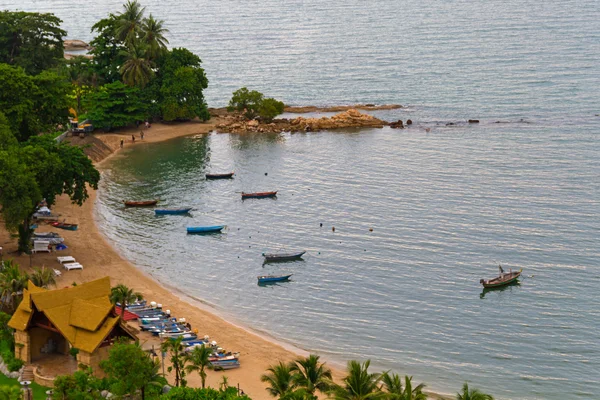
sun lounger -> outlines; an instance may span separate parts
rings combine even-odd
[[[53,270],[56,277],[60,277],[62,274],[60,270],[54,269]]]
[[[62,264],[70,262],[76,262],[75,258],[71,256],[60,256],[56,258],[60,264]]]
[[[63,266],[66,270],[81,269],[82,271],[83,267],[80,263],[75,262],[73,263],[64,263]]]
[[[49,241],[42,241],[36,240],[33,242],[34,246],[32,252],[34,253],[46,251],[47,252],[51,252],[51,251],[50,247],[49,249],[50,243]]]

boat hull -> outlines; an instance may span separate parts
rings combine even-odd
[[[50,224],[55,227],[66,230],[75,231],[78,229],[78,225],[76,224],[68,224],[55,222],[55,223]]]
[[[288,275],[282,276],[261,276],[257,277],[258,281],[259,284],[272,283],[288,281],[292,274]]]
[[[192,209],[191,206],[190,208],[172,209],[155,209],[154,211],[156,215],[178,215],[185,214],[189,213]]]
[[[265,262],[276,262],[287,261],[298,260],[307,252],[303,251],[302,252],[286,254],[266,254],[264,255],[265,259]]]
[[[498,277],[493,279],[487,280],[481,280],[481,284],[482,284],[484,288],[496,288],[504,286],[509,285],[517,281],[520,276],[522,271],[517,271],[519,272],[515,272],[507,274],[503,277]]]
[[[210,180],[223,179],[230,179],[233,177],[234,173],[235,172],[230,172],[232,173],[220,174],[206,174],[206,179]]]
[[[147,201],[125,201],[123,202],[126,207],[147,207],[156,205],[158,202],[158,200],[151,200]]]
[[[241,197],[242,195],[242,199],[261,198],[271,198],[276,197],[277,193],[277,191],[272,191],[274,192],[264,192],[250,193],[246,193],[242,192]]]
[[[220,232],[226,227],[224,226],[204,226],[202,227],[187,227],[187,233],[190,234],[196,234],[215,233]]]

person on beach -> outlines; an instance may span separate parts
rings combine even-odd
[[[124,145],[124,141],[122,138],[120,141],[120,148],[122,149]]]
[[[143,129],[140,133],[141,140],[145,139],[144,138],[144,133]]]
[[[135,143],[135,137],[132,133],[132,143]]]
[[[145,127],[148,128],[149,128],[149,122],[147,121],[145,121]]]

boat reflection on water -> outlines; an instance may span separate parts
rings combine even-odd
[[[515,282],[499,287],[493,288],[484,288],[480,294],[481,299],[485,298],[486,294],[490,293],[491,292],[503,292],[508,290],[512,292],[513,288],[517,289],[516,288],[521,286],[519,281],[515,281]]]

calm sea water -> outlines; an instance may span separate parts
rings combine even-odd
[[[600,8],[597,1],[349,1],[151,1],[142,2],[169,27],[171,46],[185,46],[201,56],[211,84],[206,94],[210,106],[225,106],[232,91],[244,85],[293,104],[401,103],[408,108],[376,114],[385,119],[411,118],[416,122],[410,130],[394,131],[389,129],[265,136],[216,135],[176,140],[158,145],[140,146],[113,161],[105,173],[98,202],[98,219],[105,233],[125,256],[156,277],[206,301],[249,326],[336,361],[371,358],[376,368],[411,374],[437,391],[455,392],[465,379],[502,399],[588,399],[600,397],[599,239],[600,235]],[[71,38],[89,40],[92,22],[119,8],[122,1],[3,0],[0,8],[52,11],[62,18]],[[120,199],[160,197],[169,206],[195,205],[193,216],[156,218],[150,210],[125,210],[118,204]],[[496,264],[525,269],[522,284],[502,291],[482,293],[478,280],[496,274]],[[262,251],[308,249],[305,261],[262,268]],[[228,229],[220,236],[186,236],[185,225],[227,223]],[[258,273],[294,272],[293,282],[266,288],[255,285]],[[238,191],[280,190],[278,200],[240,201]],[[205,182],[205,171],[237,171],[234,181]],[[482,119],[480,125],[445,125],[470,118]]]

